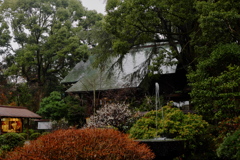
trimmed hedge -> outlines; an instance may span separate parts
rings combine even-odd
[[[10,151],[14,149],[15,147],[19,146],[23,146],[25,141],[25,138],[19,134],[17,133],[7,133],[0,136],[0,149],[4,151]]]
[[[44,160],[74,159],[79,160],[83,159],[106,160],[131,160],[135,159],[142,160],[152,160],[155,156],[146,144],[141,144],[138,142],[131,140],[128,135],[113,129],[70,129],[68,130],[59,130],[40,137],[36,140],[30,142],[30,144],[18,148],[17,147],[15,151],[7,153],[6,160],[35,160],[39,159]]]

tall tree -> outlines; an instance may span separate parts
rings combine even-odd
[[[194,0],[181,0],[183,1],[174,0],[170,1],[166,0],[150,0],[146,1],[140,0],[123,0],[125,1],[117,0],[108,0],[106,7],[107,14],[105,19],[106,23],[104,24],[106,31],[112,35],[107,37],[111,41],[102,41],[102,45],[99,47],[110,44],[111,48],[108,50],[113,54],[122,57],[131,49],[137,46],[147,45],[145,43],[152,43],[152,49],[149,53],[162,58],[166,58],[159,53],[161,53],[156,46],[160,43],[167,42],[172,50],[167,57],[177,58],[180,64],[186,69],[188,65],[192,63],[195,57],[193,46],[190,45],[191,39],[190,35],[197,27],[197,15],[194,6]]]
[[[82,36],[83,32],[87,32],[96,21],[101,20],[102,15],[92,11],[87,11],[78,0],[13,0],[11,1],[4,1],[4,8],[3,12],[6,19],[9,19],[13,33],[13,40],[18,47],[13,54],[7,56],[6,61],[9,67],[6,73],[9,75],[15,75],[23,77],[27,82],[35,87],[38,91],[38,97],[35,101],[40,101],[46,90],[50,93],[58,83],[61,78],[65,76],[70,69],[78,62],[81,60],[86,60],[88,55],[88,49],[89,41],[85,41]]]
[[[10,41],[11,37],[10,35],[9,26],[8,26],[6,21],[4,19],[3,15],[0,15],[0,55],[2,55],[6,52],[7,52],[10,47]],[[2,9],[2,3],[0,0],[0,13]],[[3,60],[1,59],[0,59],[1,62]],[[2,70],[2,67],[1,68]]]
[[[220,44],[235,43],[239,44],[240,32],[239,24],[240,12],[240,7],[239,9],[240,1],[221,0],[216,1],[196,1],[196,10],[199,16],[198,19],[199,26],[199,30],[195,31],[193,35],[193,44],[198,55],[200,57],[206,58],[211,55],[212,51]]]
[[[194,40],[195,50],[198,54],[199,58],[198,61],[199,63],[196,68],[192,70],[188,76],[192,90],[190,94],[192,98],[192,101],[199,113],[203,114],[205,119],[209,120],[212,122],[217,122],[227,118],[232,118],[237,116],[240,114],[239,97],[240,94],[239,89],[239,52],[240,30],[239,26],[240,14],[239,1],[229,1],[219,0],[217,1],[198,1],[196,4],[196,9],[200,15],[198,20],[199,24],[199,32],[195,32]]]
[[[190,94],[192,98],[192,102],[195,106],[195,108],[199,113],[203,115],[205,119],[212,123],[221,121],[227,118],[231,118],[236,117],[240,114],[240,102],[239,98],[240,94],[239,90],[240,88],[240,66],[240,46],[236,44],[228,44],[224,45],[221,45],[212,52],[209,58],[201,61],[197,66],[196,71],[191,71],[188,76],[192,90]]]

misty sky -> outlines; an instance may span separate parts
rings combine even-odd
[[[106,0],[81,0],[84,7],[88,8],[88,10],[96,10],[97,12],[105,14],[104,12],[105,10],[105,3],[104,1]]]

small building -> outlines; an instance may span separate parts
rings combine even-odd
[[[156,55],[148,54],[152,51],[151,46],[145,46],[133,52],[126,54],[122,59],[120,67],[115,65],[119,58],[118,57],[106,59],[106,64],[97,68],[92,66],[96,58],[95,56],[91,56],[86,62],[80,61],[61,82],[66,86],[66,93],[71,94],[78,95],[82,104],[86,103],[92,106],[92,111],[95,106],[100,106],[108,102],[112,102],[120,97],[126,97],[123,101],[128,99],[130,97],[136,96],[138,100],[141,100],[144,95],[155,95],[155,83],[159,83],[159,92],[166,102],[171,101],[180,103],[182,102],[189,101],[190,97],[188,93],[189,92],[189,88],[187,84],[186,71],[179,65],[177,65],[177,60],[169,57],[164,58],[164,63],[159,67],[155,69],[155,72],[149,70],[149,66],[153,66]],[[158,46],[161,51],[170,52],[168,44],[162,44]],[[150,77],[149,74],[150,72],[153,72]],[[164,57],[165,53],[162,53]]]
[[[29,122],[29,119],[40,119],[41,117],[41,116],[31,111],[24,107],[14,106],[8,106],[0,105],[0,117],[1,121],[0,125],[1,131],[0,129],[0,134],[8,133],[10,132],[21,133],[23,130],[23,123],[24,119],[27,119],[27,122]]]

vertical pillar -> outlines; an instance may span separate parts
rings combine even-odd
[[[26,130],[27,136],[28,141],[30,136],[29,133],[29,118],[27,118]]]
[[[0,117],[0,136],[2,133],[2,117]]]

